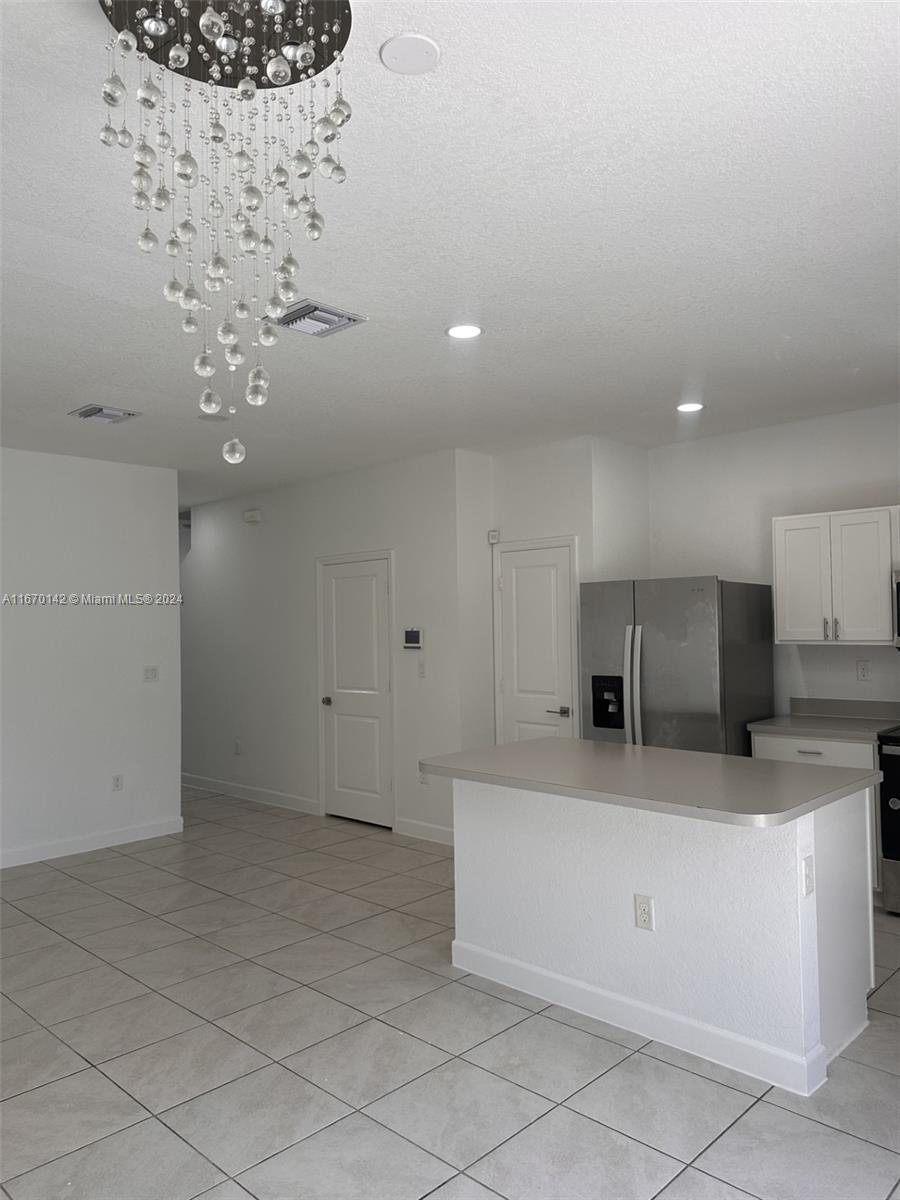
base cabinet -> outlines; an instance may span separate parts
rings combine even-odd
[[[873,743],[835,740],[777,736],[756,733],[752,735],[752,757],[802,763],[813,765],[878,769],[878,757],[877,748]],[[880,817],[879,790],[877,786],[872,791],[870,814],[870,845],[873,888],[878,891],[881,887],[880,872]]]

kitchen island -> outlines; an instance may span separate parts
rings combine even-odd
[[[422,771],[453,778],[456,891],[455,966],[808,1096],[825,1080],[827,1063],[866,1026],[866,993],[873,983],[869,795],[881,776],[874,770],[817,767],[715,754],[545,737],[422,761]],[[646,928],[645,898],[651,902],[652,929]]]

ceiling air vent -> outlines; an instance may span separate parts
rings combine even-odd
[[[75,410],[71,410],[68,415],[74,416],[81,420],[89,420],[106,424],[119,423],[142,414],[131,410],[125,410],[108,406],[86,405]]]
[[[290,308],[278,322],[282,327],[317,337],[324,337],[353,327],[364,322],[366,318],[356,314],[349,313],[333,307],[324,305],[305,299]]]

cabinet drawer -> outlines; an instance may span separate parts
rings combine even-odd
[[[753,749],[754,757],[796,762],[826,766],[873,768],[876,764],[876,747],[872,744],[859,742],[787,737],[753,734]]]

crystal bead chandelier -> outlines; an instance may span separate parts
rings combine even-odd
[[[348,0],[220,0],[215,7],[191,0],[161,0],[143,4],[128,0],[98,0],[115,31],[107,45],[107,76],[101,90],[108,117],[99,134],[102,144],[131,152],[131,202],[142,218],[136,246],[150,256],[163,245],[173,273],[162,289],[164,299],[181,310],[181,331],[195,340],[192,368],[204,385],[198,405],[205,415],[218,414],[226,402],[211,384],[223,360],[230,379],[227,404],[232,430],[221,451],[226,463],[242,463],[247,453],[236,431],[238,368],[250,368],[240,384],[246,404],[259,408],[269,399],[270,379],[262,353],[278,341],[279,321],[298,299],[299,266],[292,241],[300,233],[317,242],[326,226],[317,199],[318,178],[341,184],[347,177],[339,146],[352,110],[343,93],[342,61],[352,22]]]

